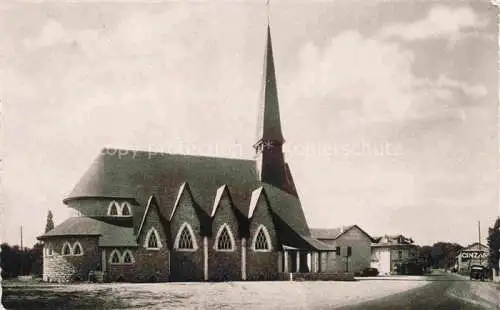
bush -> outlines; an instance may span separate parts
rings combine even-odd
[[[360,275],[361,276],[367,276],[365,277],[372,276],[377,276],[379,273],[378,269],[369,267],[364,269],[363,270]]]
[[[400,264],[397,269],[397,274],[402,275],[423,275],[424,273],[424,269],[425,269],[422,263],[416,262],[405,262],[401,264]]]

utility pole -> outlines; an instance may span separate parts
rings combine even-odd
[[[478,221],[478,230],[479,246],[478,244],[479,252],[479,264],[482,265],[482,261],[481,244],[481,234],[480,225],[480,221]]]
[[[352,249],[349,245],[347,248],[346,259],[346,272],[349,272],[349,258],[352,254]]]
[[[24,259],[23,251],[24,253],[23,244],[23,235],[22,224],[20,227],[20,241],[21,247],[20,258],[20,276],[23,276],[23,268]]]

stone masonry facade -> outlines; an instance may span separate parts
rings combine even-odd
[[[223,194],[211,221],[211,231],[203,232],[200,218],[190,192],[186,187],[180,197],[178,206],[169,221],[163,218],[156,204],[149,205],[137,235],[137,247],[111,246],[99,246],[99,236],[65,236],[49,238],[44,241],[44,281],[64,283],[89,280],[89,273],[96,271],[103,271],[105,281],[119,282],[212,281],[262,280],[274,280],[278,278],[279,256],[278,240],[270,208],[264,195],[259,198],[252,217],[249,221],[248,231],[242,229],[228,193]],[[177,249],[178,236],[182,228],[188,226],[193,233],[193,250]],[[256,235],[263,226],[269,238],[270,251],[256,251],[253,244]],[[217,234],[223,228],[228,229],[232,237],[230,250],[217,249]],[[157,230],[159,249],[149,249],[147,245],[147,234],[152,229]],[[72,250],[77,241],[82,246],[82,255],[62,255],[64,244],[69,244]],[[125,251],[130,253],[132,261],[124,262]],[[87,202],[84,212],[88,214],[94,213]],[[118,254],[119,261],[112,261],[113,252]],[[132,205],[132,212],[137,212],[138,205]],[[102,203],[97,203],[96,208],[102,207]]]
[[[55,238],[45,242],[44,246],[43,269],[43,280],[50,282],[57,282],[62,283],[82,280],[87,279],[89,270],[96,270],[100,268],[101,260],[101,254],[98,245],[98,237],[65,237],[63,238]],[[79,256],[73,255],[62,256],[62,250],[65,243],[69,243],[72,248],[77,241],[80,243],[83,249],[83,255]]]

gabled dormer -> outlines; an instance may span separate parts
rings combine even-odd
[[[147,250],[159,250],[167,248],[167,240],[169,236],[166,232],[165,226],[166,224],[161,215],[159,210],[159,206],[157,201],[155,197],[151,196],[148,200],[144,215],[141,221],[137,235],[137,243]]]
[[[241,236],[239,219],[237,215],[236,210],[227,185],[223,185],[217,189],[211,214],[212,224],[213,249],[217,251],[234,251],[236,248],[236,240],[240,239]]]

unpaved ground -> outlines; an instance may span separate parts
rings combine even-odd
[[[432,309],[453,310],[457,309],[464,310],[484,310],[491,309],[500,310],[500,285],[486,281],[470,281],[467,277],[463,277],[453,274],[447,274],[438,272],[428,277],[431,283],[417,289],[389,296],[350,306],[345,307],[345,310],[366,310],[405,309],[409,310]]]
[[[170,283],[148,284],[130,284],[126,283],[100,284],[49,285],[42,283],[3,283],[4,293],[2,300],[4,306],[8,309],[168,309],[279,309],[307,309],[330,308],[357,303],[401,292],[426,285],[427,281],[423,280],[417,281],[412,280],[390,281],[364,280],[355,282],[243,282],[209,283]]]
[[[497,309],[500,309],[500,283],[493,283],[488,281],[484,282],[475,280],[476,281],[468,281],[469,277],[464,276],[460,275],[454,275],[455,277],[466,281],[469,286],[469,290],[462,290],[458,291],[451,289],[448,292],[448,294],[452,295],[475,304],[482,305],[490,304],[497,305]]]

